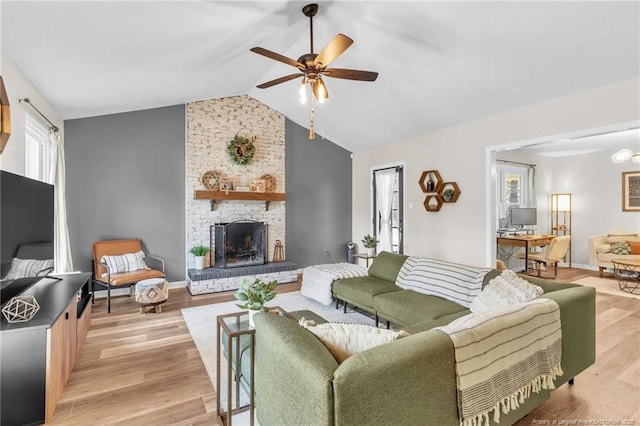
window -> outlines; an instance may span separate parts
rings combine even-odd
[[[44,182],[49,183],[50,178],[51,148],[51,142],[49,138],[49,127],[43,124],[28,113],[25,116],[25,175],[30,178]]]
[[[496,189],[498,228],[504,228],[510,226],[509,213],[511,207],[529,207],[533,206],[532,199],[529,188],[529,174],[530,166],[523,165],[503,164],[496,164]]]
[[[380,242],[378,250],[384,250],[396,253],[403,253],[403,166],[394,166],[373,171],[373,219],[374,235]]]

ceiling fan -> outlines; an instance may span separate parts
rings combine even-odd
[[[308,4],[302,8],[303,15],[309,17],[310,27],[310,53],[304,54],[295,60],[266,49],[259,47],[252,47],[251,51],[294,67],[298,68],[299,72],[278,78],[261,84],[256,87],[263,89],[298,78],[303,77],[301,89],[301,101],[303,96],[302,92],[306,88],[306,83],[310,84],[313,94],[318,101],[322,102],[329,97],[328,90],[321,76],[343,79],[366,81],[375,81],[378,75],[376,72],[337,68],[326,68],[351,45],[354,41],[343,34],[338,34],[318,53],[314,53],[313,32],[313,18],[318,10],[318,4]]]

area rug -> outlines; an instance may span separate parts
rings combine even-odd
[[[631,294],[627,292],[620,290],[618,282],[615,278],[605,278],[591,277],[587,277],[574,281],[574,283],[595,288],[597,292],[612,295],[636,299],[640,300],[640,294]]]
[[[216,347],[217,337],[216,316],[241,311],[235,301],[182,309],[182,315],[203,361],[212,384],[216,388]],[[358,312],[349,309],[345,315],[342,308],[336,309],[334,304],[326,306],[303,296],[298,292],[282,293],[277,295],[268,305],[279,306],[287,311],[309,310],[330,321],[341,322],[359,323],[373,325],[372,319]]]

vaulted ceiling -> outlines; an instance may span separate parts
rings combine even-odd
[[[636,1],[616,2],[397,2],[323,1],[314,22],[315,46],[317,52],[339,32],[348,35],[356,42],[331,65],[379,72],[378,81],[371,83],[325,78],[331,99],[316,108],[316,132],[354,152],[486,116],[630,78],[640,76],[640,3]],[[108,114],[247,93],[303,126],[309,126],[309,107],[298,102],[298,79],[265,90],[255,88],[256,84],[296,71],[292,68],[248,51],[257,45],[295,59],[309,51],[308,19],[300,11],[307,2],[285,1],[140,1],[136,2],[66,1],[27,2],[4,0],[0,5],[2,51],[10,57],[64,119]]]

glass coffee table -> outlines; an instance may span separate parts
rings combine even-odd
[[[255,341],[255,329],[249,325],[249,315],[247,311],[243,311],[217,316],[217,343],[216,376],[217,413],[224,425],[232,426],[232,416],[249,410],[250,424],[254,426],[254,413],[255,409],[254,396]],[[240,368],[243,354],[248,351],[250,369],[248,378],[243,376]],[[244,380],[248,397],[248,403],[241,406],[241,380]],[[294,318],[280,307],[269,308],[269,313],[285,316],[289,318]],[[226,386],[226,392],[222,391],[221,383],[223,379],[223,373]],[[226,393],[226,401],[222,402],[222,393]],[[226,372],[221,370],[224,363]],[[226,405],[225,410],[222,405]]]
[[[640,259],[613,258],[612,262],[614,269],[614,274],[618,281],[620,290],[634,294],[640,294]]]

